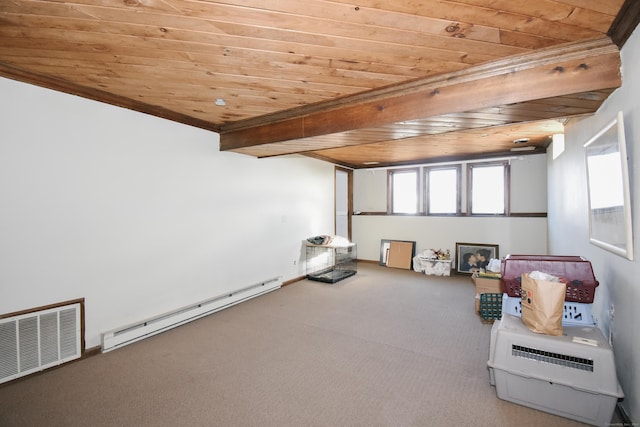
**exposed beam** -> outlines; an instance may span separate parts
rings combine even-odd
[[[234,150],[291,140],[297,140],[358,129],[373,128],[381,125],[538,99],[596,90],[619,87],[621,83],[619,49],[607,36],[585,42],[571,43],[534,52],[530,54],[513,56],[506,59],[435,77],[420,79],[327,102],[302,107],[275,114],[233,123],[220,128],[221,137],[220,150]],[[303,151],[313,150],[314,146],[307,146]]]
[[[640,2],[637,0],[626,0],[609,29],[608,34],[615,43],[615,44],[621,48],[640,22]]]
[[[309,138],[271,143],[257,146],[239,148],[232,151],[257,157],[267,157],[301,152],[313,148],[313,152],[328,156],[338,163],[345,161],[349,164],[357,162],[356,157],[372,161],[386,160],[390,149],[398,155],[398,150],[402,150],[402,156],[407,159],[424,158],[417,152],[424,150],[423,142],[433,141],[435,136],[446,136],[441,140],[448,142],[440,147],[446,153],[461,155],[467,154],[471,146],[467,143],[469,139],[479,141],[468,135],[469,131],[488,128],[494,129],[498,126],[512,126],[518,123],[526,123],[526,135],[519,135],[530,137],[529,132],[539,130],[545,121],[550,120],[561,122],[571,117],[594,113],[614,89],[605,89],[517,103],[458,113],[433,116],[427,118],[400,122],[374,128],[361,129]],[[481,140],[486,149],[492,150],[496,149],[495,144],[502,142],[492,137],[493,131],[488,129],[488,132],[483,131]],[[453,147],[451,142],[461,140],[462,145],[458,144]],[[544,131],[546,136],[558,131]],[[514,135],[510,142],[519,137]],[[342,157],[346,153],[348,157]]]

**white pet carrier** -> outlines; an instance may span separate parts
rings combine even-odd
[[[612,349],[598,328],[583,326],[563,326],[563,336],[553,336],[534,333],[527,328],[519,317],[503,313],[502,319],[494,323],[491,333],[490,355],[488,363],[491,383],[496,386],[498,398],[593,425],[609,425],[618,399],[624,396],[617,378]]]

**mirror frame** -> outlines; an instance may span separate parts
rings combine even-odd
[[[587,175],[587,188],[589,212],[589,233],[590,243],[633,261],[633,240],[631,208],[628,163],[623,118],[623,114],[620,110],[615,118],[608,123],[584,144],[585,160]],[[622,191],[622,206],[614,206],[602,208],[592,208],[596,192],[592,187],[591,183],[596,181],[601,182],[610,182],[623,188],[617,188],[616,192]],[[594,152],[601,153],[606,150],[619,153],[620,169],[615,171],[609,170],[605,171],[590,169],[589,164],[590,154]],[[611,173],[621,174],[612,178]]]

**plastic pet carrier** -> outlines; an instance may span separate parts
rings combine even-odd
[[[497,396],[501,399],[596,426],[609,426],[618,400],[624,396],[617,379],[613,351],[598,328],[581,326],[563,326],[563,336],[554,336],[534,333],[523,324],[520,318],[504,313],[502,319],[494,323],[491,332],[490,354],[488,364],[491,384],[495,385]]]
[[[564,304],[562,318],[562,326],[596,326],[595,320],[591,311],[591,304],[571,302],[564,301]],[[521,318],[522,306],[522,301],[520,297],[510,297],[506,294],[503,294],[502,303],[502,313],[516,316]]]
[[[521,277],[523,273],[529,273],[533,271],[541,271],[567,280],[565,301],[585,303],[592,303],[595,295],[595,291],[599,283],[594,276],[591,263],[582,257],[575,256],[507,255],[501,262],[501,273],[503,289],[510,297],[520,297],[521,283]]]

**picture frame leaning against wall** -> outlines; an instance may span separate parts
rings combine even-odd
[[[455,270],[456,274],[471,275],[476,272],[483,271],[485,270],[491,259],[499,257],[499,244],[471,243],[463,243],[457,242],[455,255],[456,265]]]

